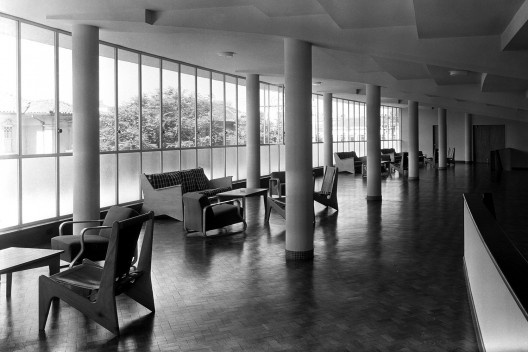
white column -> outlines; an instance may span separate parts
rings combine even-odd
[[[87,25],[74,25],[72,33],[73,113],[72,127],[73,149],[73,220],[100,219],[100,177],[99,154],[99,28]],[[78,233],[87,224],[80,224],[74,227],[74,233]]]
[[[445,170],[447,166],[447,137],[446,114],[446,109],[442,108],[438,108],[438,137],[439,141],[438,142],[439,146],[438,157],[439,160],[438,165],[438,170]]]
[[[285,128],[286,134],[285,138],[286,148],[286,231],[285,248],[287,260],[313,259],[313,198],[311,124],[311,109],[312,49],[310,43],[295,39],[287,38],[284,40],[285,58]]]
[[[246,128],[246,164],[247,176],[246,187],[251,188],[260,188],[260,105],[259,101],[260,97],[259,90],[259,74],[247,74],[246,79],[246,111],[247,115]]]
[[[324,93],[323,96],[324,118],[324,166],[333,166],[333,147],[332,124],[332,93]]]
[[[419,144],[418,121],[418,102],[414,101],[408,101],[409,129],[409,134],[408,138],[409,142],[408,167],[408,180],[415,180],[419,179],[418,156]]]
[[[368,84],[366,86],[366,95],[367,103],[366,105],[367,143],[367,200],[381,200],[381,154],[380,117],[380,105],[381,101],[380,90],[380,86]]]
[[[465,163],[469,165],[472,161],[472,114],[466,113],[465,116]]]

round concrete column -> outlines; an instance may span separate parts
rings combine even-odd
[[[260,188],[260,105],[259,101],[260,97],[259,90],[259,75],[255,74],[247,74],[246,79],[246,110],[247,114],[246,129],[246,162],[247,176],[246,187],[251,188]]]
[[[74,25],[72,32],[72,66],[73,88],[73,117],[72,121],[73,149],[73,220],[100,219],[100,175],[99,152],[99,28],[86,25]],[[78,233],[87,224],[74,224],[74,233]]]
[[[285,248],[287,260],[300,260],[313,258],[313,197],[311,123],[311,89],[312,69],[311,44],[296,39],[286,38],[284,42],[285,56],[285,107],[286,179],[287,183],[286,192],[286,231]]]
[[[419,180],[418,157],[419,142],[418,125],[418,102],[414,101],[408,101],[409,121],[409,133],[408,140],[409,138],[408,170],[409,174],[407,175],[409,180]]]
[[[447,136],[446,113],[446,109],[442,108],[438,108],[438,137],[439,141],[438,142],[439,146],[438,157],[439,160],[438,167],[439,170],[445,170],[447,165]]]
[[[472,163],[472,114],[466,113],[465,116],[465,163],[468,164]]]
[[[382,200],[381,191],[381,154],[380,117],[380,86],[368,84],[366,86],[366,96],[367,102],[366,106],[367,114],[366,118],[367,130],[367,200]]]
[[[324,166],[333,166],[333,147],[332,124],[332,93],[324,93],[323,96],[324,120]]]

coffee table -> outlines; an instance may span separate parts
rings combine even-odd
[[[6,297],[11,297],[12,273],[15,272],[45,266],[49,266],[49,271],[50,275],[58,273],[60,269],[60,255],[64,250],[57,250],[33,248],[10,247],[0,251],[0,274],[7,274]]]
[[[264,209],[267,209],[267,195],[268,189],[264,188],[241,188],[219,193],[216,195],[220,201],[235,199],[241,198],[242,200],[243,214],[243,218],[246,219],[246,201],[245,201],[247,197],[259,196],[263,196],[264,202]]]

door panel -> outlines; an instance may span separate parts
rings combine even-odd
[[[493,150],[501,149],[505,148],[505,125],[475,125],[473,128],[473,144],[474,162],[489,163],[490,153]]]

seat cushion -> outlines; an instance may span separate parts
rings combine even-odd
[[[223,188],[207,189],[197,192],[200,194],[202,194],[206,196],[207,197],[211,197],[219,193],[229,191],[233,188],[230,187],[221,187]]]
[[[199,167],[191,170],[192,175],[193,173],[195,183],[196,191],[201,191],[207,189],[209,186],[209,181],[206,176],[204,172],[203,168]]]
[[[51,239],[51,249],[64,250],[64,251],[60,256],[61,259],[66,261],[71,262],[79,252],[81,248],[81,235],[66,235],[64,236],[56,236]],[[109,241],[107,238],[97,235],[85,235],[85,251],[83,257],[95,261],[104,260],[105,258]]]
[[[208,214],[206,224],[207,230],[212,229],[219,228],[241,222],[243,220],[238,211],[237,206],[229,204],[220,204],[211,208],[213,215]],[[240,212],[242,212],[242,208],[240,208]]]

